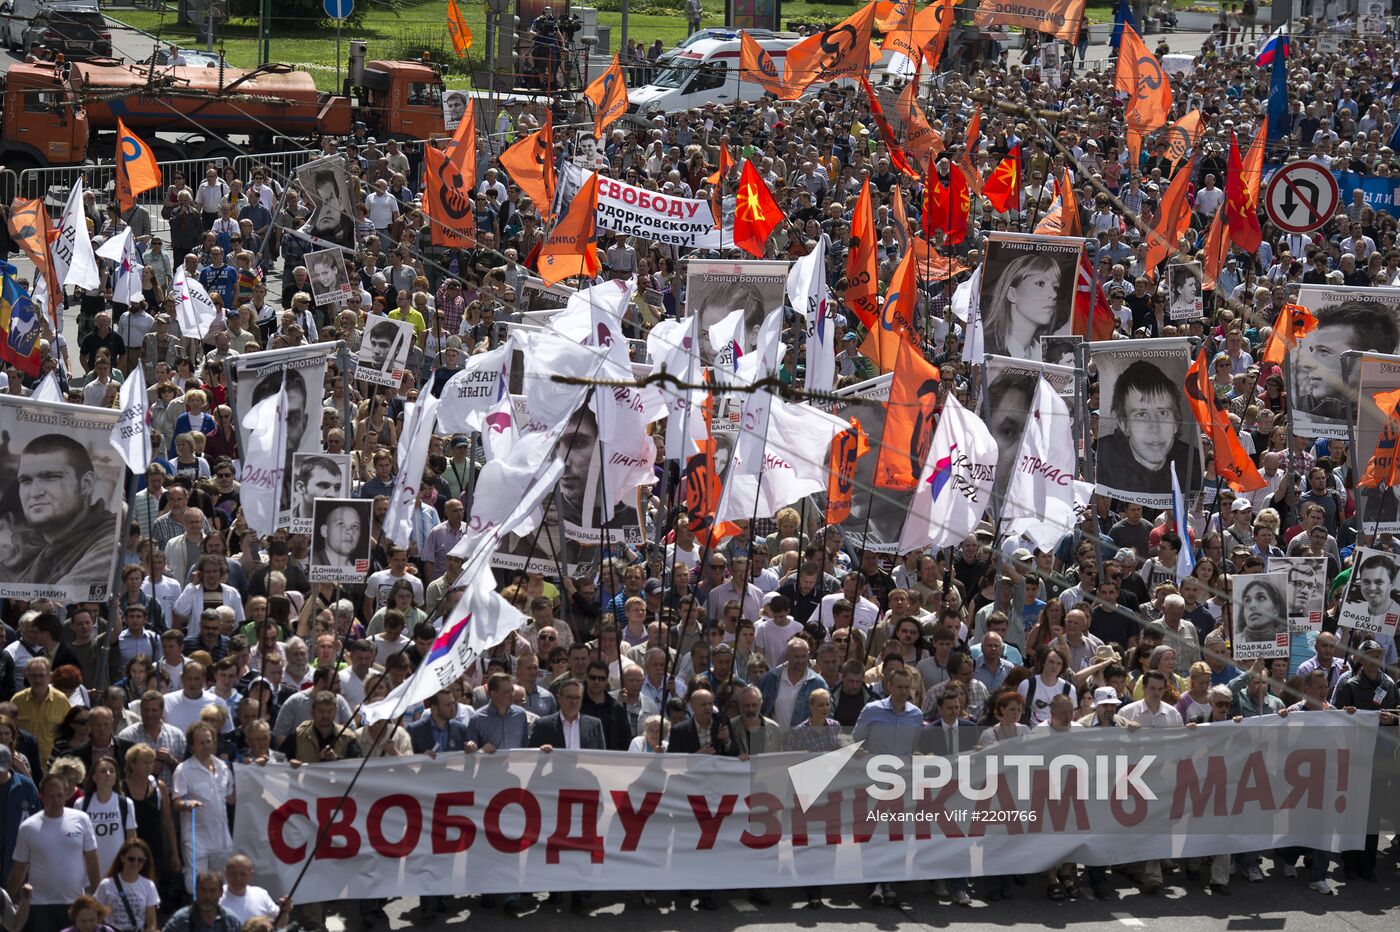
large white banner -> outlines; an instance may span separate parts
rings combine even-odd
[[[1377,714],[1337,711],[1133,733],[1121,728],[1044,731],[952,758],[939,752],[943,728],[898,729],[820,754],[758,754],[747,761],[717,756],[557,750],[376,758],[367,762],[349,797],[341,798],[360,762],[236,768],[238,814],[234,847],[253,856],[259,881],[279,896],[312,858],[297,894],[298,903],[375,896],[450,895],[520,891],[757,888],[993,875],[1010,863],[1027,875],[1066,861],[1103,865],[1300,845],[1336,851],[1355,846],[1368,825]],[[896,736],[916,737],[926,754],[895,756],[878,752]]]
[[[640,237],[659,243],[692,248],[721,248],[723,234],[716,226],[709,201],[655,192],[600,175],[598,182],[598,204],[596,222],[599,229]],[[732,233],[728,245],[732,247]]]

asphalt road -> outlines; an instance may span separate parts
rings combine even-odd
[[[866,887],[830,888],[820,909],[810,911],[800,890],[778,891],[770,905],[755,905],[740,891],[716,893],[717,911],[697,911],[692,901],[661,895],[656,906],[643,905],[640,895],[597,894],[591,897],[582,913],[572,912],[566,895],[556,904],[537,897],[516,920],[504,916],[500,908],[484,909],[469,899],[449,900],[449,911],[428,918],[411,909],[416,899],[389,905],[387,929],[463,929],[517,922],[535,932],[582,929],[625,920],[629,932],[778,932],[796,927],[817,932],[905,932],[953,927],[973,932],[1019,926],[1076,932],[1100,932],[1117,927],[1132,929],[1185,924],[1194,932],[1389,932],[1394,929],[1400,882],[1384,852],[1378,883],[1335,881],[1338,893],[1330,898],[1310,890],[1302,878],[1282,879],[1267,856],[1264,861],[1266,881],[1250,885],[1239,875],[1232,878],[1230,897],[1205,893],[1203,883],[1186,887],[1181,873],[1167,873],[1167,887],[1159,896],[1142,896],[1126,878],[1116,878],[1115,898],[1100,903],[1086,893],[1074,901],[1048,901],[1041,878],[1029,878],[1026,886],[1012,886],[1011,899],[992,904],[976,898],[968,908],[934,896],[928,881],[899,885],[903,906],[876,908],[866,904]],[[346,922],[332,913],[327,920],[328,929],[387,928],[382,918],[373,926],[362,926],[352,910]]]

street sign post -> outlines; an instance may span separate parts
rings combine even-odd
[[[328,17],[334,19],[336,24],[337,62],[337,78],[336,93],[343,92],[341,77],[341,26],[344,20],[352,13],[354,6],[354,0],[323,0],[323,9]]]
[[[1336,180],[1329,170],[1317,162],[1302,160],[1286,164],[1276,172],[1266,189],[1264,200],[1269,219],[1285,233],[1302,234],[1320,228],[1330,220],[1340,205],[1340,193]]]

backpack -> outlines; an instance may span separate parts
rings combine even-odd
[[[1039,681],[1039,673],[1027,680],[1028,686],[1022,718],[1022,723],[1029,725],[1032,724],[1031,713],[1034,698]],[[1061,679],[1061,695],[1068,695],[1072,684],[1067,680]]]

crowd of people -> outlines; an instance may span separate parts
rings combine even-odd
[[[174,178],[158,225],[144,208],[90,207],[95,238],[133,228],[145,265],[142,300],[113,304],[111,287],[71,296],[81,319],[77,347],[47,332],[40,378],[7,367],[6,391],[27,396],[51,373],[70,402],[115,408],[121,382],[140,366],[146,380],[155,460],[137,483],[121,545],[118,593],[107,603],[5,600],[0,673],[0,860],[10,929],[256,929],[324,921],[323,908],[276,901],[255,883],[249,853],[233,850],[233,767],[547,747],[746,756],[785,750],[821,751],[872,734],[904,751],[951,752],[1012,742],[1032,729],[1170,728],[1333,709],[1396,710],[1394,637],[1354,638],[1336,625],[1340,593],[1358,545],[1400,556],[1400,542],[1357,525],[1355,485],[1368,453],[1290,432],[1291,399],[1278,365],[1256,362],[1279,314],[1301,284],[1400,285],[1396,217],[1351,191],[1333,223],[1312,234],[1286,234],[1267,223],[1258,253],[1231,252],[1195,321],[1172,323],[1165,277],[1144,266],[1145,243],[1176,165],[1159,137],[1130,165],[1111,71],[1042,72],[1035,48],[939,72],[919,98],[946,147],[932,168],[945,180],[979,108],[982,130],[968,159],[986,174],[1019,145],[1025,186],[1014,209],[1000,213],[975,196],[966,240],[932,247],[961,264],[953,279],[921,282],[916,325],[948,393],[975,411],[978,365],[963,362],[962,329],[948,308],[955,287],[977,271],[988,233],[1033,230],[1067,171],[1119,338],[1187,335],[1212,358],[1212,379],[1269,488],[1245,496],[1218,489],[1208,451],[1197,526],[1183,535],[1168,513],[1100,496],[1051,552],[995,537],[996,515],[953,550],[882,554],[857,546],[807,502],[755,519],[717,548],[701,545],[665,481],[647,503],[646,544],[612,543],[592,568],[573,576],[544,565],[493,571],[501,593],[530,619],[461,680],[400,720],[365,724],[360,705],[386,695],[424,662],[463,563],[450,552],[465,532],[484,445],[467,434],[433,437],[407,547],[383,536],[406,403],[441,388],[471,355],[496,348],[526,309],[527,258],[545,235],[540,209],[483,150],[475,197],[476,243],[462,250],[432,247],[416,165],[399,147],[357,135],[324,148],[343,154],[356,193],[354,287],[345,304],[313,305],[296,230],[307,221],[306,198],[261,166],[247,178],[213,164],[202,179]],[[857,347],[858,319],[842,303],[855,197],[868,179],[875,197],[880,284],[887,284],[907,242],[896,215],[918,227],[922,184],[897,175],[859,87],[820,86],[800,100],[721,103],[614,127],[597,149],[603,173],[664,193],[708,198],[721,147],[755,166],[788,217],[767,245],[769,258],[799,258],[822,243],[841,343],[838,385],[851,385],[875,371]],[[332,366],[321,403],[324,450],[352,455],[353,495],[373,500],[371,567],[360,585],[309,582],[310,535],[251,532],[241,510],[230,359],[262,349],[341,341],[356,352],[372,310],[412,324],[416,338],[400,385],[379,390]],[[1308,158],[1332,168],[1387,178],[1400,170],[1390,142],[1399,108],[1393,36],[1345,39],[1329,54],[1306,20],[1293,34],[1288,125],[1269,162]],[[1336,879],[1371,881],[1391,865],[1372,836],[1355,852],[1286,850],[1119,867],[1062,865],[1042,878],[1047,898],[1110,897],[1126,882],[1151,895],[1169,884],[1229,894],[1232,880],[1298,882],[1332,895]],[[1179,112],[1201,110],[1185,258],[1201,253],[1226,175],[1230,134],[1249,141],[1263,118],[1269,78],[1250,42],[1207,39],[1193,69],[1172,79]],[[1328,602],[1322,630],[1291,658],[1237,662],[1231,656],[1229,577],[1259,572],[1282,551],[1327,558]],[[638,302],[625,320],[639,344],[655,321],[685,313],[685,259],[710,254],[602,232],[602,277],[636,277]],[[205,340],[180,334],[171,287],[176,262],[206,286],[222,313]],[[1024,877],[936,882],[935,894],[957,904],[1005,898]],[[507,111],[497,123],[508,143],[540,127],[546,100]],[[782,381],[801,391],[800,350],[781,360]],[[382,922],[383,899],[336,908]],[[875,884],[871,904],[898,903],[898,886]],[[1188,577],[1174,574],[1181,547],[1199,554]],[[586,120],[578,106],[557,100],[559,122]],[[565,163],[578,143],[560,136],[555,156]],[[658,439],[657,476],[673,470]],[[713,910],[710,891],[681,898]],[[426,897],[418,908],[428,917],[446,903]],[[719,181],[731,199],[739,165]]]

